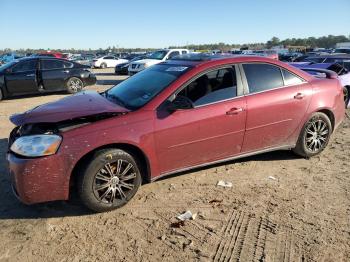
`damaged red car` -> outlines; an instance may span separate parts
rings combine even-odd
[[[148,68],[105,92],[85,91],[13,116],[9,119],[17,126],[10,134],[8,160],[13,190],[20,200],[26,204],[69,199],[71,192],[77,191],[83,203],[89,208],[98,212],[111,210],[123,206],[135,195],[142,182],[148,182],[172,173],[274,150],[291,150],[303,157],[311,157],[320,153],[326,147],[332,133],[342,121],[345,113],[342,88],[334,72],[322,70],[328,77],[321,79],[281,62],[263,57],[222,57],[195,55],[184,55]]]

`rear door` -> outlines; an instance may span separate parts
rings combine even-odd
[[[34,93],[38,91],[37,78],[37,59],[30,59],[28,60],[21,61],[12,67],[10,71],[5,74],[5,79],[8,92],[12,94],[30,93]]]
[[[259,63],[249,63],[241,65],[245,76],[247,89],[247,118],[246,129],[242,152],[247,152],[260,150],[271,147],[276,147],[290,144],[289,138],[297,128],[306,113],[311,96],[311,89],[308,83],[304,80],[284,69],[271,64]]]
[[[57,59],[41,59],[40,64],[40,69],[41,83],[46,91],[54,91],[66,89],[65,84],[70,76],[70,74],[74,65],[70,62]]]
[[[246,117],[246,103],[245,98],[240,91],[241,84],[237,84],[235,67],[228,67],[214,70],[196,78],[183,88],[180,88],[177,96],[184,96],[190,99],[194,103],[194,108],[190,109],[176,111],[172,113],[168,113],[165,108],[159,108],[158,117],[155,122],[155,137],[157,152],[162,173],[214,161],[219,159],[223,159],[240,153],[243,141]]]

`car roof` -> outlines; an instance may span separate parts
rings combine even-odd
[[[220,55],[198,54],[197,56],[193,56],[197,54],[187,54],[189,55],[181,55],[169,60],[163,62],[159,64],[194,67],[212,67],[221,66],[229,64],[244,63],[263,63],[272,64],[286,69],[292,72],[297,74],[303,78],[307,80],[311,80],[310,75],[299,69],[293,66],[278,60],[272,59],[267,57],[251,55],[231,55],[233,54],[225,55]]]

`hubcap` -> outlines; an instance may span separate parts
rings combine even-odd
[[[82,87],[81,81],[78,79],[76,80],[70,80],[69,85],[70,89],[76,92],[80,91]]]
[[[135,168],[133,164],[125,160],[118,159],[118,160],[112,163],[108,163],[103,166],[95,176],[93,187],[94,194],[99,201],[109,204],[113,203],[118,200],[126,200],[129,194],[135,187],[134,183],[136,178],[136,172]]]
[[[305,140],[306,146],[309,150],[313,152],[317,152],[324,148],[324,147],[327,142],[329,134],[329,129],[327,123],[321,119],[318,119],[311,122],[310,122],[306,129],[306,136]]]

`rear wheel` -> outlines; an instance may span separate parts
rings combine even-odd
[[[297,144],[293,151],[297,154],[304,157],[311,157],[316,155],[320,153],[324,150],[328,143],[332,132],[332,125],[327,115],[321,112],[317,112],[312,115],[301,131]]]
[[[68,93],[73,94],[74,94],[81,91],[83,89],[84,85],[81,79],[80,79],[76,77],[72,77],[67,81],[66,86]]]
[[[96,152],[89,163],[81,171],[78,178],[78,192],[83,203],[90,209],[99,212],[109,211],[120,207],[126,204],[136,193],[141,183],[141,178],[140,167],[137,159],[127,152],[119,149],[106,149]]]

